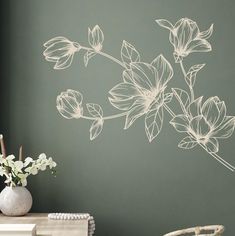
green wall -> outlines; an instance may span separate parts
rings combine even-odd
[[[96,236],[140,236],[161,235],[173,230],[196,225],[223,224],[226,228],[226,235],[234,236],[235,228],[234,222],[235,206],[235,175],[217,162],[199,147],[189,151],[181,150],[176,146],[183,137],[167,122],[172,118],[166,113],[162,132],[157,139],[150,144],[145,136],[143,118],[139,118],[129,130],[123,130],[124,118],[105,122],[103,133],[91,143],[89,139],[89,129],[90,123],[84,120],[65,120],[56,109],[56,96],[69,88],[81,91],[84,95],[84,102],[95,102],[103,105],[105,114],[111,114],[116,112],[108,102],[108,91],[121,80],[121,68],[107,59],[97,56],[91,59],[88,68],[84,67],[82,54],[75,57],[72,66],[68,69],[55,72],[51,63],[46,62],[42,55],[44,42],[55,36],[63,36],[87,45],[87,28],[99,24],[105,34],[104,51],[120,59],[120,49],[123,38],[136,46],[144,61],[151,61],[162,52],[174,67],[175,75],[170,83],[172,87],[185,87],[179,67],[174,62],[172,55],[172,47],[168,41],[168,32],[157,25],[154,19],[165,18],[173,22],[183,17],[188,17],[196,21],[201,29],[207,29],[213,22],[215,29],[210,41],[214,50],[209,53],[191,54],[186,61],[186,67],[198,63],[206,63],[206,67],[201,71],[195,88],[197,96],[202,95],[206,97],[217,95],[226,102],[229,115],[235,114],[234,100],[235,96],[234,38],[235,4],[233,0],[117,0],[41,0],[7,1],[1,1],[1,27],[3,47],[1,58],[2,63],[1,74],[1,131],[7,139],[8,152],[16,152],[21,143],[24,147],[25,155],[35,156],[43,151],[53,157],[58,164],[58,171],[56,179],[46,173],[30,178],[28,186],[34,196],[33,212],[88,212],[94,216],[97,224]],[[220,152],[226,160],[235,164],[234,149],[235,136],[221,142]]]

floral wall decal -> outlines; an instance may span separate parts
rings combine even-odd
[[[182,18],[174,24],[164,19],[160,19],[156,20],[157,24],[165,29],[169,30],[169,40],[174,49],[173,55],[176,63],[180,65],[183,77],[188,87],[188,92],[180,88],[169,88],[169,82],[173,78],[174,72],[172,66],[162,54],[158,55],[152,62],[143,62],[139,53],[133,45],[124,40],[121,47],[121,60],[118,59],[102,51],[104,39],[104,35],[98,24],[92,29],[88,28],[88,40],[90,47],[83,46],[64,37],[59,36],[48,41],[44,44],[45,48],[44,55],[47,61],[54,63],[54,69],[65,69],[71,66],[75,53],[85,51],[84,58],[84,64],[88,67],[89,60],[96,55],[101,55],[120,65],[123,69],[122,77],[122,81],[109,90],[109,101],[111,105],[117,109],[119,113],[105,117],[102,108],[99,104],[89,103],[84,106],[82,94],[78,91],[69,89],[57,96],[57,109],[62,116],[67,119],[85,119],[91,121],[90,136],[90,140],[97,138],[103,129],[104,121],[114,119],[121,117],[125,117],[124,129],[128,129],[139,117],[144,117],[145,131],[149,142],[152,142],[161,132],[164,119],[164,113],[168,112],[172,118],[169,123],[180,133],[185,133],[185,137],[179,142],[178,147],[184,149],[190,149],[199,146],[220,163],[233,172],[235,167],[223,159],[219,155],[219,140],[228,138],[233,134],[235,126],[235,116],[231,116],[227,115],[226,103],[216,96],[205,99],[203,96],[195,97],[194,91],[197,75],[206,64],[197,64],[192,66],[187,70],[184,66],[183,62],[189,54],[196,52],[208,52],[212,50],[210,42],[208,41],[213,32],[213,24],[206,31],[200,31],[196,22],[187,18]],[[180,114],[175,114],[169,106],[173,98],[178,102],[181,108]],[[86,106],[86,115],[84,111]]]

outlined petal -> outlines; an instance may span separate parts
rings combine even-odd
[[[200,115],[201,113],[201,107],[203,96],[202,96],[200,97],[199,97],[189,104],[188,109],[188,111],[191,117],[195,117]]]
[[[217,153],[219,150],[219,143],[217,139],[215,138],[210,138],[207,143],[204,144],[206,148],[206,150],[210,153]]]
[[[62,97],[61,99],[63,103],[63,107],[67,108],[71,113],[72,113],[76,112],[79,106],[79,105],[76,100],[77,99],[72,98],[74,97],[67,96],[66,97]]]
[[[55,37],[49,40],[43,44],[44,47],[48,47],[56,43],[63,41],[70,41],[68,39],[62,36],[58,36],[56,37]]]
[[[75,90],[69,89],[67,89],[66,94],[68,96],[75,98],[75,99],[78,105],[79,104],[80,105],[81,104],[83,99],[83,95],[79,92]]]
[[[208,135],[211,130],[211,127],[202,115],[201,115],[194,117],[190,122],[190,130],[194,132],[192,133],[197,137],[195,138],[200,139],[205,136]]]
[[[91,47],[97,52],[101,50],[102,49],[102,45],[104,40],[104,35],[102,31],[99,26],[100,25],[96,25],[92,30],[89,28],[88,29],[88,40]]]
[[[206,39],[210,38],[211,34],[212,36],[213,30],[213,25],[212,23],[208,30],[203,31],[199,33],[199,38]]]
[[[83,109],[81,106],[82,96],[79,92],[72,90],[67,90],[66,92],[62,92],[61,94],[57,96],[56,102],[57,108],[61,115],[66,118],[68,119],[75,118],[79,118],[81,117],[83,113]],[[79,96],[79,100],[78,98]]]
[[[170,122],[171,125],[179,132],[188,132],[189,125],[189,121],[187,116],[180,114],[182,115],[178,115],[173,118]]]
[[[131,98],[136,96],[139,95],[139,92],[135,85],[130,83],[119,83],[109,91],[109,94],[113,96],[113,97],[125,99],[126,98]]]
[[[158,20],[154,20],[158,23],[158,25],[169,30],[173,30],[174,26],[173,27],[172,23],[165,19],[156,19]]]
[[[144,104],[140,104],[136,105],[127,113],[126,118],[124,129],[128,129],[135,121],[137,119],[143,115],[146,111],[146,108]]]
[[[126,111],[130,109],[133,105],[135,101],[135,99],[133,98],[120,99],[114,98],[110,98],[110,97],[108,98],[110,103],[111,103],[111,105],[120,110]]]
[[[58,59],[47,57],[45,57],[46,60],[50,62],[57,62]]]
[[[58,59],[54,67],[53,68],[57,70],[65,69],[67,68],[72,64],[73,58],[74,55],[72,54],[65,57],[61,57],[63,58]]]
[[[57,109],[62,116],[67,119],[71,119],[74,118],[72,114],[73,113],[71,113],[64,108],[59,106],[57,106]]]
[[[197,39],[192,41],[188,44],[187,49],[187,50],[190,54],[190,52],[208,52],[212,50],[211,44],[206,40],[204,39]]]
[[[44,50],[43,54],[45,57],[49,57],[54,59],[58,59],[68,54],[69,54],[70,49],[74,46],[73,45],[67,42],[60,42],[56,44],[54,44],[46,49]]]
[[[182,18],[178,26],[177,27],[178,46],[178,48],[182,48],[185,49],[188,43],[189,43],[198,35],[199,31],[198,27],[196,23],[190,19],[186,18]]]
[[[173,77],[173,70],[171,65],[170,64],[162,54],[161,54],[155,58],[152,62],[151,65],[155,67],[156,68],[158,73],[158,77],[160,82],[163,86]]]
[[[219,115],[220,114],[218,119],[216,123],[216,126],[220,126],[220,125],[224,120],[226,116],[227,110],[226,106],[224,101],[220,102],[218,102],[217,105],[219,111]]]
[[[134,83],[141,88],[144,88],[151,91],[153,89],[157,87],[158,78],[158,74],[156,68],[150,64],[141,62],[136,62],[138,63],[131,63],[130,65],[132,72],[132,79],[133,83]]]
[[[207,99],[203,105],[202,108],[202,114],[212,127],[213,126],[215,125],[217,121],[220,116],[220,112],[217,105],[216,101],[216,97],[212,97],[208,99]]]
[[[199,134],[200,128],[200,124],[199,126],[200,121],[204,118],[202,117],[204,116],[200,115],[195,117],[191,120],[190,120],[189,124],[190,128],[190,130],[194,131],[195,134]]]
[[[123,79],[124,82],[129,83],[133,83],[132,76],[132,71],[130,70],[124,70],[122,75]]]
[[[233,134],[235,126],[235,117],[226,117],[226,118],[222,124],[213,132],[213,137],[220,138],[220,139],[224,139],[228,138]]]

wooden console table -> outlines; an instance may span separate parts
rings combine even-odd
[[[8,217],[1,214],[0,215],[0,224],[36,224],[36,232],[37,236],[88,236],[88,220],[54,220],[48,219],[47,214],[43,213],[30,213],[25,216],[19,217]]]

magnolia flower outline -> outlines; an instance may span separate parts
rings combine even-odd
[[[83,115],[83,110],[82,103],[83,97],[81,93],[77,91],[71,89],[67,89],[67,91],[63,92],[62,91],[60,95],[57,96],[56,104],[57,102],[57,109],[62,116],[67,119],[71,119],[74,118],[78,119],[79,118]]]
[[[209,39],[213,32],[213,23],[208,30],[200,32],[199,28],[196,22],[188,18],[183,18],[179,20],[173,25],[170,21],[163,19],[159,19],[155,21],[160,25],[160,26],[169,30],[170,31],[169,38],[170,43],[173,45],[174,49],[174,53],[173,53],[175,60],[176,64],[182,61],[184,57],[187,57],[190,53],[197,52],[208,52],[212,50],[211,44],[207,41],[208,37]]]
[[[59,70],[68,68],[72,63],[75,52],[78,52],[81,48],[80,44],[76,42],[73,42],[68,39],[64,37],[59,36],[52,39],[43,44],[45,48],[46,46],[46,48],[43,53],[43,56],[44,54],[46,60],[50,62],[55,62],[54,69]]]
[[[102,31],[99,26],[100,25],[96,25],[92,30],[89,28],[88,29],[88,40],[91,47],[97,52],[101,51],[102,49],[102,47],[104,39],[104,35]]]
[[[169,62],[165,59],[163,55],[159,55],[151,64],[140,62],[135,62],[130,63],[130,70],[125,70],[123,73],[123,82],[119,83],[109,91],[110,95],[109,100],[112,105],[119,110],[128,111],[126,118],[124,129],[128,129],[134,122],[137,119],[152,109],[159,109],[163,105],[164,101],[164,91],[168,82],[172,78],[173,74],[173,70]]]
[[[227,116],[227,111],[225,103],[219,99],[219,97],[215,96],[208,98],[203,104],[202,101],[203,97],[199,97],[188,106],[188,111],[189,116],[183,114],[175,116],[170,122],[177,131],[182,133],[186,133],[190,134],[190,137],[184,137],[187,139],[192,138],[192,142],[190,146],[187,146],[187,149],[192,148],[197,144],[201,144],[205,146],[206,150],[210,153],[217,153],[219,150],[219,139],[225,139],[230,137],[233,133],[235,126],[235,116]],[[185,147],[179,144],[179,147],[185,148]]]

